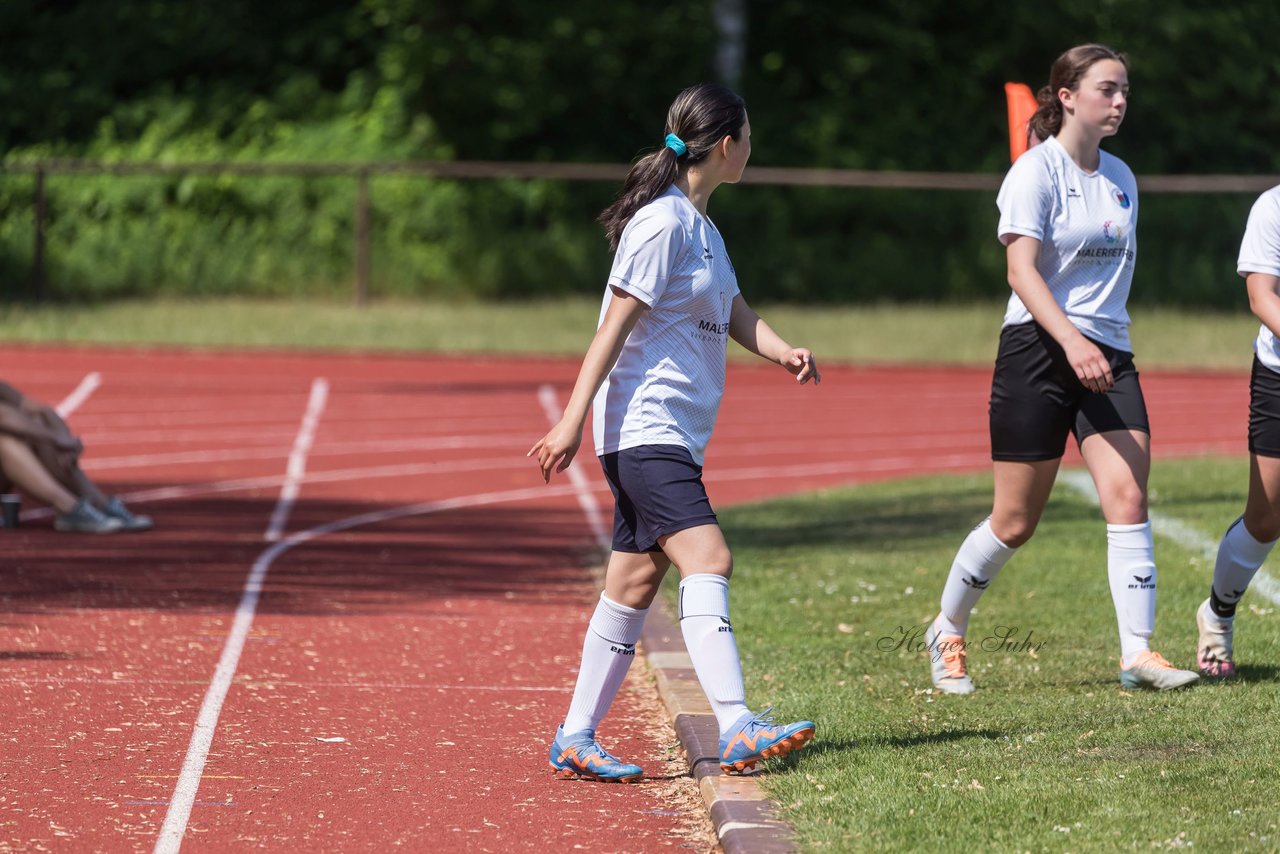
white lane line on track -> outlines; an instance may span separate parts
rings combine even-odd
[[[340,688],[356,690],[430,690],[435,691],[450,690],[539,693],[572,693],[573,686],[530,686],[457,684],[367,683],[316,682],[257,680],[249,680],[235,683],[243,687],[294,688]],[[132,679],[79,678],[41,677],[37,678],[14,678],[0,680],[0,686],[21,687],[30,684],[48,684],[57,685],[78,684],[113,685],[200,685],[205,683],[196,680]]]
[[[1191,551],[1199,552],[1206,558],[1211,567],[1216,560],[1218,542],[1182,521],[1155,511],[1148,511],[1153,531]],[[1098,504],[1098,495],[1092,479],[1087,471],[1073,470],[1060,473],[1059,480],[1074,491],[1094,504]],[[1255,575],[1250,587],[1272,603],[1280,606],[1280,584],[1262,568]]]
[[[571,465],[566,471],[581,507],[598,545],[603,548],[610,548],[612,539],[605,526],[600,507],[582,470],[581,448],[576,459],[577,466]],[[538,389],[538,400],[552,427],[561,420],[563,411],[560,406],[553,386],[545,384]]]
[[[309,471],[306,478],[309,485],[381,478],[393,478],[413,476],[435,476],[457,473],[511,468],[520,462],[515,455],[450,462],[364,467],[315,472]],[[221,481],[185,484],[141,490],[121,494],[120,498],[130,504],[165,501],[232,492],[250,491],[280,487],[286,476],[277,474],[259,477],[232,479]],[[23,520],[51,517],[56,512],[49,508],[37,508],[24,513]]]
[[[312,456],[367,455],[373,453],[391,453],[409,450],[451,450],[495,447],[516,449],[529,438],[527,433],[457,436],[422,439],[392,440],[373,440],[327,444],[324,448],[316,451]],[[97,470],[178,464],[259,459],[270,459],[278,456],[278,450],[271,448],[251,448],[247,449],[227,449],[216,451],[192,451],[110,457],[85,461],[86,470]]]
[[[989,464],[989,451],[985,448],[971,453],[938,456],[886,457],[860,463],[829,463],[777,466],[715,467],[716,481],[766,480],[782,477],[814,477],[912,471],[924,467],[941,472],[955,470],[980,469]],[[330,483],[377,478],[444,474],[506,468],[519,464],[520,460],[514,455],[462,461],[351,468],[307,473],[308,484]],[[258,477],[160,487],[121,494],[121,498],[130,504],[177,500],[208,495],[279,487],[285,478],[281,474]],[[37,508],[24,513],[23,519],[37,519],[54,515],[49,508]],[[606,487],[599,483],[588,486],[592,492],[602,492]],[[760,445],[761,450],[774,446]]]
[[[249,573],[226,642],[201,706],[183,764],[154,851],[158,854],[172,854],[179,850],[196,796],[223,703],[230,688],[252,624],[267,572],[274,557],[287,546],[279,541],[260,556]],[[278,536],[287,520],[288,512],[297,496],[297,487],[305,473],[305,459],[312,442],[318,419],[327,399],[328,381],[318,377],[313,381],[309,401],[290,456],[288,474],[265,537]]]
[[[315,433],[328,396],[329,383],[325,378],[316,378],[313,382],[307,408],[287,464],[286,478],[264,537],[267,542],[277,542],[287,523],[289,515],[298,496],[302,481],[306,474],[306,461],[314,440]]]
[[[263,580],[275,559],[293,548],[328,534],[395,519],[492,504],[523,501],[571,494],[574,488],[539,485],[538,487],[487,493],[408,505],[360,514],[291,534],[267,548],[255,561],[214,679],[202,705],[184,764],[153,854],[175,854],[179,851],[204,768],[222,704],[234,676],[235,667],[249,632]]]
[[[75,412],[101,384],[102,380],[99,372],[91,372],[85,376],[77,387],[63,400],[54,407],[59,416],[65,419]]]

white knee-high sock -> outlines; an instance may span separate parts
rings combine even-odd
[[[596,609],[590,621],[584,642],[582,660],[570,708],[564,723],[564,733],[594,731],[607,712],[617,693],[634,658],[634,647],[640,637],[647,609],[635,609],[615,603],[602,593]]]
[[[1216,559],[1210,599],[1211,610],[1221,620],[1233,620],[1237,604],[1247,589],[1254,576],[1265,560],[1276,542],[1258,542],[1247,530],[1241,517],[1229,528],[1220,542]]]
[[[991,530],[989,517],[970,532],[957,553],[947,579],[941,599],[941,613],[936,623],[939,633],[965,635],[970,614],[981,596],[1016,550],[1000,541]]]
[[[686,577],[680,585],[679,619],[683,637],[700,683],[715,713],[721,734],[725,734],[747,709],[739,656],[729,616],[728,599],[728,579],[715,574],[696,574]]]
[[[1157,573],[1154,558],[1154,547],[1150,521],[1139,524],[1118,525],[1108,524],[1108,576],[1118,624],[1122,656],[1122,666],[1130,666],[1139,653],[1149,649],[1149,641],[1154,631]]]

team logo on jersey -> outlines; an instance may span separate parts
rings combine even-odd
[[[1103,225],[1104,238],[1109,243],[1117,242],[1124,239],[1125,232],[1123,227],[1113,221],[1105,221]]]
[[[1131,205],[1129,197],[1120,189],[1116,188],[1114,191],[1113,196],[1118,204],[1123,209],[1129,209]]]
[[[703,260],[713,260],[714,256],[710,248],[704,245],[704,251]],[[1127,203],[1125,206],[1127,207]]]

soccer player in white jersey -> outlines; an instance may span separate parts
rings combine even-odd
[[[1129,85],[1125,57],[1106,47],[1090,43],[1069,49],[1052,64],[1049,85],[1040,90],[1031,128],[1043,142],[1023,154],[1010,169],[1000,191],[998,237],[1005,246],[1011,295],[1001,334],[989,407],[995,494],[991,515],[971,531],[959,550],[944,586],[940,613],[926,631],[933,684],[946,693],[969,694],[975,689],[967,670],[966,630],[974,605],[1015,551],[1033,535],[1055,481],[1069,432],[1074,434],[1098,492],[1107,528],[1109,582],[1118,621],[1121,651],[1120,680],[1126,687],[1175,688],[1197,681],[1197,673],[1175,668],[1148,646],[1154,627],[1157,576],[1147,505],[1150,442],[1148,418],[1129,339],[1126,306],[1135,259],[1138,200],[1134,176],[1124,163],[1100,149],[1101,141],[1117,132],[1126,112]]]
[[[1244,514],[1229,527],[1219,545],[1209,597],[1195,612],[1198,630],[1197,663],[1202,677],[1218,679],[1234,677],[1233,630],[1236,607],[1280,535],[1280,340],[1276,337],[1280,327],[1280,186],[1263,193],[1251,209],[1237,265],[1238,274],[1245,277],[1251,308],[1262,323],[1255,344],[1250,391],[1251,398],[1248,445],[1250,453],[1250,481]]]
[[[531,448],[545,480],[569,466],[578,450],[588,409],[594,407],[595,448],[615,498],[614,532],[604,589],[586,633],[581,664],[570,708],[551,745],[550,764],[560,776],[631,782],[643,776],[640,766],[619,761],[601,748],[594,735],[624,679],[647,612],[671,563],[681,570],[679,624],[696,673],[720,726],[720,765],[727,774],[749,770],[765,757],[780,756],[812,739],[816,727],[809,721],[780,725],[746,707],[741,668],[728,609],[728,585],[733,560],[702,485],[702,462],[723,392],[727,338],[786,369],[801,383],[821,381],[811,351],[786,343],[746,304],[720,234],[707,215],[708,198],[720,184],[738,182],[751,152],[750,128],[743,100],[725,87],[701,84],[682,91],[668,109],[665,146],[634,164],[616,201],[600,216],[615,255],[597,327],[561,421]]]

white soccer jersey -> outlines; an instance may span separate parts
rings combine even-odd
[[[1012,235],[1026,235],[1042,242],[1036,267],[1069,320],[1086,336],[1124,351],[1132,352],[1128,331],[1129,319],[1126,308],[1136,256],[1137,188],[1133,174],[1123,162],[1103,151],[1097,172],[1089,173],[1079,167],[1054,136],[1020,156],[1006,176],[996,201],[1001,214],[997,234],[1006,246]],[[1009,302],[1003,325],[1026,323],[1034,319],[1015,292]]]
[[[623,231],[610,273],[600,315],[602,323],[616,287],[648,304],[624,345],[619,358],[594,399],[593,423],[597,455],[644,445],[679,445],[688,449],[695,462],[701,464],[715,422],[725,383],[725,365],[731,304],[740,291],[721,236],[712,223],[674,186],[637,212]]]
[[[1246,278],[1249,273],[1261,273],[1280,277],[1280,185],[1262,194],[1252,208],[1245,231],[1237,266],[1238,273]],[[1255,351],[1261,363],[1273,371],[1280,372],[1280,346],[1271,330],[1263,323],[1255,343]]]

